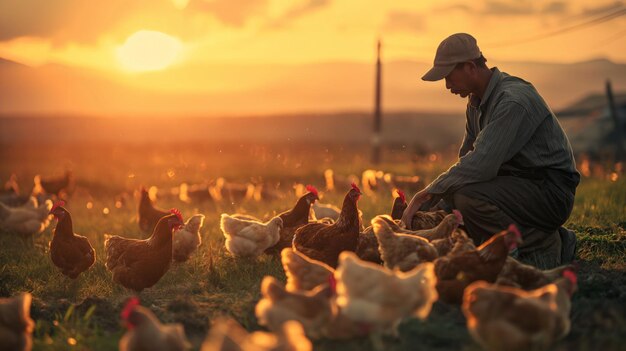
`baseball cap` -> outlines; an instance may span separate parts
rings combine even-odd
[[[422,80],[429,81],[437,81],[443,79],[451,72],[458,63],[466,62],[478,58],[482,55],[475,38],[469,34],[465,33],[457,33],[448,37],[441,42],[437,49],[434,61],[434,65],[422,78]]]

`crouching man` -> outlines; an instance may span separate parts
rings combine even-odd
[[[497,67],[489,68],[474,38],[470,34],[458,33],[446,38],[438,47],[432,68],[421,78],[426,81],[445,80],[446,88],[452,93],[468,99],[465,133],[457,162],[424,189],[413,197],[403,215],[402,221],[409,227],[415,211],[428,208],[442,200],[450,207],[458,209],[463,215],[466,230],[476,244],[480,244],[512,223],[517,224],[522,233],[523,243],[516,254],[521,261],[545,269],[568,263],[575,257],[576,234],[562,227],[572,211],[576,188],[580,180],[570,143],[552,111],[530,82],[500,71]]]

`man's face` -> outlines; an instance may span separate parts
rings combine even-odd
[[[472,91],[472,83],[473,81],[469,69],[466,69],[468,65],[464,64],[458,64],[452,71],[452,72],[445,77],[446,89],[450,90],[450,92],[456,95],[460,95],[462,98],[466,98]]]

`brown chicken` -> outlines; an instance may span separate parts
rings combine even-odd
[[[316,188],[308,184],[306,187],[307,192],[299,198],[293,208],[278,215],[283,221],[283,226],[280,232],[280,240],[273,246],[265,251],[268,253],[278,254],[285,248],[291,247],[295,231],[301,227],[309,223],[309,215],[311,211],[311,205],[317,200],[319,200],[318,192]]]
[[[504,350],[518,351],[527,350],[546,350],[556,341],[567,335],[570,329],[571,296],[576,290],[576,275],[570,270],[566,269],[563,273],[563,277],[559,279],[553,284],[549,284],[535,290],[527,291],[511,287],[500,286],[481,281],[474,282],[466,288],[462,308],[467,320],[467,325],[471,336],[484,348],[489,351]]]
[[[119,342],[119,351],[183,351],[192,347],[185,336],[184,327],[180,324],[173,324],[163,325],[149,309],[139,305],[139,299],[133,296],[126,304],[121,314],[121,318],[125,323],[128,331],[123,335]]]
[[[572,269],[572,265],[567,265],[548,270],[541,270],[533,266],[524,264],[511,257],[507,257],[506,261],[496,281],[496,284],[510,286],[520,288],[526,290],[530,290],[537,289],[550,283],[561,277],[564,271],[568,269]]]
[[[51,194],[55,195],[60,198],[64,198],[64,196],[69,195],[73,186],[73,176],[72,172],[68,170],[62,177],[52,177],[44,178],[40,175],[36,175],[34,178],[34,184],[33,193],[38,194],[43,192],[47,194]]]
[[[437,290],[441,301],[456,304],[461,304],[464,290],[470,283],[479,280],[483,280],[493,284],[505,263],[508,253],[522,243],[520,231],[512,224],[508,229],[496,234],[490,239],[474,250],[466,251],[454,255],[450,254],[435,260],[435,271],[438,279],[437,286]]]
[[[296,230],[293,241],[293,249],[309,257],[322,262],[334,268],[336,267],[339,254],[343,251],[353,251],[356,249],[360,228],[359,216],[357,206],[357,202],[362,193],[355,184],[352,184],[352,189],[346,194],[339,219],[334,224],[316,223],[308,224]]]
[[[281,259],[284,270],[287,277],[287,282],[286,289],[290,291],[308,291],[313,289],[320,285],[328,283],[330,278],[334,273],[334,269],[323,263],[309,258],[306,256],[297,252],[290,248],[285,248],[281,253]]]
[[[379,244],[379,250],[385,267],[393,270],[398,269],[403,272],[407,272],[424,262],[431,262],[438,258],[438,253],[434,246],[422,237],[404,234],[398,234],[393,232],[387,222],[379,217],[375,217],[372,221],[373,229]]]
[[[155,206],[150,198],[149,193],[144,186],[140,191],[140,198],[138,210],[138,220],[139,226],[142,231],[147,234],[153,233],[155,227],[161,218],[170,214],[171,213],[167,211],[156,207]]]
[[[295,320],[287,321],[283,324],[280,331],[275,334],[258,331],[249,334],[241,325],[234,320],[229,318],[221,318],[214,322],[210,329],[209,334],[202,345],[200,351],[313,351],[313,345],[307,338],[301,324]]]
[[[436,211],[419,211],[414,214],[412,221],[411,230],[421,230],[430,229],[434,228],[439,225],[442,221],[448,214],[442,210]]]
[[[205,216],[201,214],[196,214],[188,219],[184,226],[173,233],[173,259],[177,262],[184,262],[188,260],[193,252],[199,247],[202,241],[201,236],[199,231],[203,224]]]
[[[12,298],[0,298],[0,350],[25,351],[30,351],[32,347],[32,334],[35,324],[30,315],[30,311],[32,296],[30,293],[22,293],[20,296]]]
[[[450,236],[446,238],[433,240],[431,243],[437,251],[439,257],[444,256],[450,254],[457,254],[465,251],[474,250],[476,247],[472,239],[468,236],[466,232],[460,229],[456,229]]]
[[[49,244],[51,260],[61,271],[65,275],[73,279],[77,278],[79,274],[89,269],[95,263],[96,257],[95,251],[86,237],[78,235],[73,232],[73,227],[71,215],[63,206],[64,202],[60,201],[53,206],[50,212],[58,222],[54,230],[52,239]]]
[[[396,191],[398,195],[394,200],[391,211],[391,218],[395,220],[399,220],[401,219],[405,209],[406,209],[408,205],[406,201],[405,195],[403,191],[396,189]]]
[[[156,284],[169,268],[172,260],[172,232],[180,228],[183,224],[182,214],[177,210],[172,209],[170,214],[161,218],[157,224],[150,238],[143,240],[122,238],[118,236],[105,235],[106,266],[112,273],[114,281],[128,288],[139,292]]]

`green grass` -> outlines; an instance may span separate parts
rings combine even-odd
[[[264,256],[254,259],[233,259],[224,249],[224,239],[219,228],[219,213],[244,212],[266,218],[291,207],[296,199],[290,191],[293,182],[311,183],[322,186],[322,171],[330,166],[339,174],[360,173],[367,165],[363,150],[330,146],[309,150],[287,147],[234,146],[229,149],[215,146],[183,146],[155,148],[136,146],[88,146],[77,148],[59,146],[44,154],[34,147],[24,149],[4,148],[0,155],[5,160],[0,167],[0,180],[16,171],[23,189],[29,189],[32,176],[37,173],[47,174],[60,173],[67,167],[74,169],[78,187],[67,205],[74,219],[75,232],[88,237],[97,252],[97,264],[74,281],[65,277],[51,264],[48,249],[52,226],[33,239],[16,237],[10,233],[0,233],[0,296],[12,296],[26,290],[34,294],[32,316],[36,321],[34,350],[116,350],[118,341],[124,331],[119,321],[119,313],[124,302],[132,293],[113,282],[104,265],[103,234],[110,233],[130,237],[140,237],[136,219],[136,199],[130,196],[122,208],[114,208],[116,197],[124,192],[131,193],[141,185],[157,185],[165,190],[184,181],[193,183],[222,176],[240,181],[261,180],[272,182],[287,194],[284,199],[266,202],[184,204],[175,199],[162,198],[158,202],[161,207],[178,207],[186,217],[195,213],[204,213],[207,218],[201,231],[203,243],[189,261],[183,264],[173,264],[168,273],[154,286],[139,295],[144,306],[148,306],[162,321],[182,323],[195,349],[199,348],[213,318],[224,314],[232,316],[250,331],[259,329],[254,313],[262,277],[269,275],[285,280],[278,257]],[[554,348],[561,350],[618,349],[626,340],[626,231],[626,182],[623,177],[615,182],[584,178],[579,188],[573,213],[567,225],[579,233],[580,288],[574,299],[571,334]],[[408,320],[401,325],[400,339],[385,339],[386,350],[439,350],[478,349],[467,334],[464,318],[457,307],[436,304],[428,321]],[[411,162],[408,155],[388,154],[389,163],[379,168],[403,174],[418,174],[429,180],[447,165],[447,161],[427,162]],[[390,210],[391,194],[383,193],[364,197],[359,203],[366,220]],[[347,341],[320,340],[315,342],[317,350],[367,350],[372,348],[371,341],[364,339]],[[322,201],[340,205],[344,191],[326,194]],[[92,210],[85,207],[88,201],[94,202]],[[109,214],[103,214],[103,207],[109,208]]]

